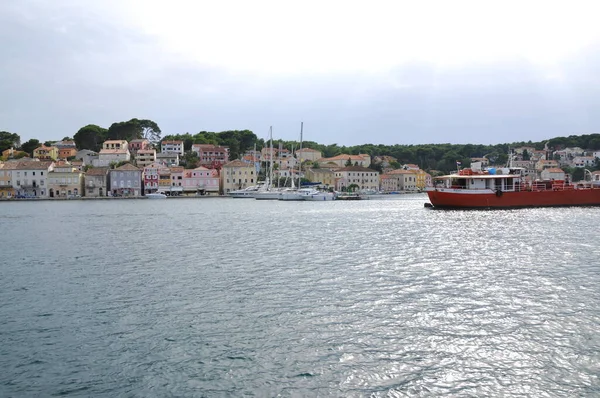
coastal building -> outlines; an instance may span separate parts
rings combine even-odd
[[[53,146],[49,147],[43,145],[33,150],[33,158],[43,160],[57,160],[58,158],[58,148]]]
[[[60,151],[60,149],[69,148],[76,148],[76,144],[74,140],[62,140],[53,143],[53,146],[56,146]]]
[[[115,169],[109,170],[108,179],[107,183],[110,188],[111,196],[122,196],[137,197],[142,195],[142,188],[141,183],[142,179],[141,174],[141,170],[129,163],[127,163]]]
[[[348,164],[352,164],[352,166],[357,166],[366,167],[370,165],[370,156],[367,155],[367,159],[362,155],[354,155],[342,154],[329,158],[322,158],[318,159],[318,163],[323,167],[327,167],[327,164],[330,163],[338,166],[343,168]]]
[[[219,194],[219,172],[215,169],[210,169],[203,167],[199,167],[197,168],[184,170],[183,183],[183,187],[184,191],[189,193],[191,192],[202,195],[209,194]]]
[[[85,191],[84,196],[89,197],[105,197],[108,193],[107,189],[108,169],[107,167],[100,167],[96,168],[90,168],[85,174],[84,179]]]
[[[314,183],[319,182],[324,187],[335,187],[335,182],[336,178],[335,173],[331,170],[327,169],[315,168],[310,168],[305,171],[305,176],[309,181]]]
[[[48,197],[65,198],[84,196],[84,191],[83,187],[84,183],[84,173],[79,170],[68,162],[56,163],[52,171],[48,172]]]
[[[15,196],[15,190],[12,185],[12,172],[16,167],[18,163],[16,162],[0,162],[0,199],[4,199],[9,198]]]
[[[235,160],[225,164],[221,171],[221,178],[222,192],[227,193],[234,190],[243,189],[257,184],[256,170],[253,164],[243,162],[239,160]]]
[[[591,156],[578,156],[573,158],[573,166],[576,167],[581,168],[586,167],[590,167],[594,166],[596,159],[595,157]]]
[[[396,192],[400,191],[399,180],[400,179],[396,177],[398,176],[394,176],[387,174],[382,174],[380,177],[380,190],[387,193],[392,192]]]
[[[74,167],[76,167],[78,171],[83,171],[85,165],[84,165],[83,161],[79,160],[72,160],[68,162]]]
[[[191,150],[197,154],[199,160],[198,165],[208,168],[221,168],[223,164],[227,163],[229,160],[229,147],[218,146],[209,144],[193,144]]]
[[[557,161],[553,160],[540,159],[535,163],[535,167],[536,171],[540,172],[547,168],[558,168],[558,166],[559,166]]]
[[[156,149],[138,149],[135,155],[135,162],[137,167],[142,168],[147,166],[156,162]]]
[[[156,162],[160,163],[166,166],[179,166],[180,161],[179,154],[176,152],[162,152],[156,154]]]
[[[322,158],[322,154],[320,151],[310,148],[303,148],[296,151],[296,157],[300,162],[309,161],[314,162]]]
[[[82,161],[84,165],[92,165],[94,160],[97,160],[99,157],[98,153],[94,151],[86,149],[82,149],[84,150],[79,150],[76,154],[75,158],[76,160],[80,160]]]
[[[143,180],[144,194],[157,192],[159,188],[159,177],[161,169],[166,169],[168,173],[167,167],[159,163],[153,163],[143,168]]]
[[[419,173],[418,170],[410,170],[398,169],[389,172],[385,174],[387,179],[386,183],[390,186],[393,185],[394,187],[393,191],[399,190],[402,191],[414,191],[418,190],[417,181]],[[394,179],[396,180],[395,184],[388,180]],[[423,175],[423,180],[426,181],[426,176]]]
[[[161,151],[162,153],[169,152],[173,152],[178,154],[182,156],[184,155],[184,142],[180,140],[166,140],[161,142]]]
[[[184,168],[179,166],[171,167],[170,168],[171,185],[169,189],[171,195],[173,196],[182,194],[184,189],[183,179],[184,177]]]
[[[170,168],[166,167],[161,167],[158,171],[158,190],[162,192],[169,192],[171,187],[171,172]]]
[[[120,149],[127,149],[128,151],[128,142],[125,140],[108,140],[103,143],[102,149],[113,149],[111,150]]]
[[[74,147],[65,147],[61,148],[58,148],[58,159],[65,159],[74,158],[77,154],[77,149]]]
[[[546,168],[548,169],[544,169],[541,173],[541,179],[544,180],[565,180],[566,175],[565,174],[563,170],[559,168]]]
[[[144,190],[144,194],[157,192],[161,188],[162,190],[166,189],[170,186],[171,172],[168,167],[160,163],[156,162],[146,166],[143,170],[142,175]],[[163,175],[164,179],[162,187],[159,186],[159,182],[161,173]]]
[[[48,196],[48,174],[54,169],[54,162],[50,161],[38,161],[30,160],[28,161],[18,161],[15,166],[11,166],[12,170],[11,180],[14,191],[14,195],[18,196],[39,197],[43,198]]]
[[[152,145],[149,140],[143,138],[141,139],[137,139],[131,140],[128,144],[128,148],[130,152],[134,155],[139,151],[142,150],[147,150],[152,149]]]
[[[596,171],[592,172],[592,181],[596,184],[600,183],[600,171]]]
[[[94,167],[107,167],[112,165],[110,164],[117,164],[121,162],[126,162],[130,161],[131,157],[130,153],[128,149],[128,145],[127,141],[123,140],[108,140],[103,143],[103,147],[100,151],[98,158],[92,162]]]
[[[370,169],[362,166],[350,166],[341,168],[335,171],[336,183],[336,190],[340,191],[348,189],[354,186],[358,190],[379,190],[380,181],[379,180],[379,173],[375,170]]]
[[[408,164],[404,164],[402,167],[402,169],[406,170],[410,170],[414,171],[419,170],[419,166],[415,164],[410,164],[410,163]]]

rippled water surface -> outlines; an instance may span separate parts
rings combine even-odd
[[[438,211],[422,208],[426,198],[417,194],[396,200],[300,203],[223,199],[89,201],[0,203],[0,397],[68,395],[73,396],[138,397],[159,396],[535,396],[549,397],[600,396],[600,208],[527,209],[510,211]]]

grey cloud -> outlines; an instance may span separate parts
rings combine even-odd
[[[154,38],[140,34],[110,18],[110,12],[96,8],[90,11],[77,2],[63,2],[59,11],[40,1],[10,1],[0,3],[0,43],[5,58],[0,67],[0,130],[16,131],[24,138],[52,139],[75,133],[79,127],[91,123],[107,126],[113,122],[135,117],[152,118],[167,133],[250,128],[263,138],[272,124],[277,136],[286,139],[297,139],[300,120],[306,123],[306,138],[324,143],[354,144],[365,143],[401,144],[439,142],[495,143],[522,140],[539,140],[559,135],[593,132],[598,124],[598,81],[596,75],[600,62],[595,47],[576,55],[556,68],[564,77],[553,81],[525,61],[491,65],[473,65],[455,69],[438,69],[426,64],[408,64],[386,73],[305,74],[284,77],[235,72],[190,62],[161,50]]]

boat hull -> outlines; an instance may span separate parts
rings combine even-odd
[[[259,192],[255,194],[254,198],[257,200],[277,200],[281,197],[281,192],[277,191],[266,191],[264,192]]]
[[[320,193],[318,194],[314,194],[305,196],[303,200],[310,201],[331,201],[336,199],[333,193]]]
[[[501,208],[551,207],[572,206],[600,206],[600,189],[596,188],[582,189],[560,190],[504,192],[498,193],[463,191],[429,190],[427,193],[434,208],[448,209],[469,208],[480,209]]]
[[[145,197],[149,199],[166,199],[167,197],[165,194],[153,193],[149,194],[146,194]]]

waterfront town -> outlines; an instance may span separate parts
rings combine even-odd
[[[141,197],[150,193],[162,192],[170,196],[189,196],[226,195],[230,192],[257,185],[261,176],[261,165],[272,164],[274,180],[282,184],[299,178],[324,190],[337,191],[392,193],[419,192],[432,185],[432,175],[415,164],[401,164],[391,156],[371,156],[367,154],[341,154],[331,157],[323,157],[320,151],[309,148],[292,151],[281,147],[247,151],[234,159],[230,159],[229,147],[210,144],[193,144],[186,152],[183,140],[164,140],[155,145],[145,138],[131,140],[105,140],[98,152],[77,148],[73,140],[64,140],[35,148],[31,154],[12,148],[3,151],[0,163],[0,199],[59,198]],[[561,167],[582,168],[593,167],[600,156],[600,151],[588,151],[574,146],[554,151],[523,146],[512,150],[512,166],[523,168],[527,179],[563,180],[568,177]],[[483,167],[491,165],[487,157],[475,157],[470,162],[480,162]],[[193,154],[194,164],[181,165],[187,152]],[[592,179],[600,180],[600,171],[592,173]]]

